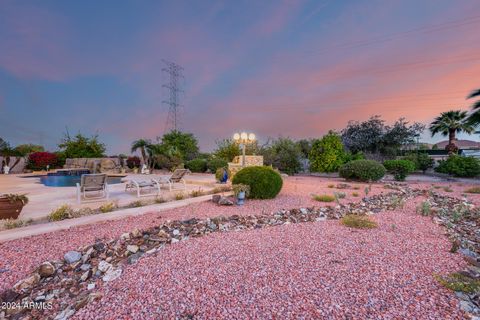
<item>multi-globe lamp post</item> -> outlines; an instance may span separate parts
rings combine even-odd
[[[256,137],[254,133],[249,133],[244,132],[240,133],[235,133],[233,136],[233,141],[241,145],[242,151],[242,167],[245,167],[245,161],[246,145],[249,144],[253,143],[255,141]]]

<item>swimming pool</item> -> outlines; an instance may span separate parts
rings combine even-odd
[[[40,183],[46,186],[53,187],[67,187],[76,186],[77,183],[80,183],[81,178],[81,174],[89,173],[88,172],[71,172],[71,174],[65,174],[65,172],[52,173],[48,173],[47,175],[40,176],[36,176],[36,178],[40,178]],[[118,184],[122,182],[121,180],[124,176],[107,176],[107,184]]]

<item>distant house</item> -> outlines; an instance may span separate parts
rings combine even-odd
[[[460,149],[480,149],[480,142],[469,140],[456,140],[455,142],[456,146]],[[435,144],[437,148],[443,150],[448,144],[448,140],[444,140],[446,141],[442,141]]]

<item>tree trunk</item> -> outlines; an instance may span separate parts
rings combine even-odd
[[[141,149],[141,153],[144,165],[145,164],[147,164],[147,159],[146,154],[145,147],[142,147]]]
[[[455,144],[456,136],[456,130],[454,129],[450,129],[449,132],[449,144]]]

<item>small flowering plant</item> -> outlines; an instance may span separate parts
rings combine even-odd
[[[234,184],[232,187],[234,194],[237,198],[240,193],[244,192],[246,197],[248,197],[250,192],[250,186],[243,184]]]

